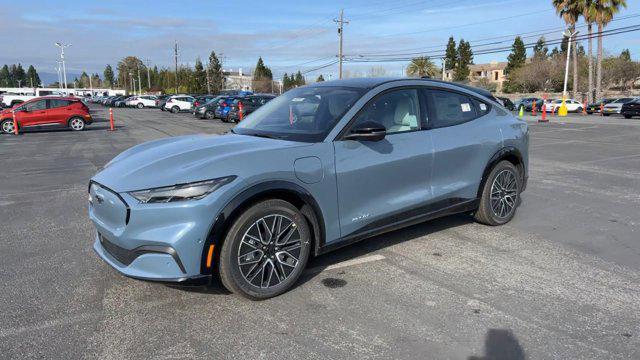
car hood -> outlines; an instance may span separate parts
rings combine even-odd
[[[234,134],[220,135],[209,135],[201,134],[166,138],[145,143],[135,146],[118,155],[91,179],[117,192],[124,192],[193,182],[233,175],[238,175],[238,170],[252,154],[260,152],[286,150],[295,147],[310,145],[305,143]]]

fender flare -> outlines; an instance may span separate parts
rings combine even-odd
[[[276,180],[272,181],[267,181],[256,184],[242,191],[231,200],[224,207],[217,215],[210,229],[207,237],[203,246],[201,258],[201,274],[206,275],[211,275],[217,267],[216,265],[219,260],[220,247],[224,241],[225,234],[231,223],[244,208],[261,198],[267,197],[272,193],[276,198],[278,194],[286,193],[294,195],[302,201],[300,210],[310,223],[314,234],[314,254],[317,254],[319,247],[324,240],[324,220],[321,209],[315,199],[308,190],[297,184],[289,181],[281,180]],[[214,244],[214,261],[209,269],[206,265],[209,247]]]
[[[480,185],[478,189],[477,196],[479,199],[482,195],[482,192],[487,179],[491,171],[496,164],[505,158],[513,156],[517,159],[519,163],[522,168],[522,175],[523,187],[521,191],[524,191],[524,187],[526,183],[526,174],[527,170],[525,167],[522,155],[520,151],[516,147],[512,146],[506,146],[497,151],[489,160],[482,175]]]

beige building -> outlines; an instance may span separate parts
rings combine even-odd
[[[496,84],[498,93],[501,91],[504,81],[506,81],[505,70],[508,62],[493,62],[485,64],[475,64],[469,66],[470,72],[469,77],[469,81],[473,83],[479,82],[481,81]],[[445,73],[445,80],[452,81],[453,77],[453,71],[448,69]]]

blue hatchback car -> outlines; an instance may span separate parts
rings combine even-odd
[[[292,89],[253,112],[227,135],[194,135],[161,139],[132,147],[109,162],[90,182],[89,216],[97,229],[93,248],[102,259],[124,275],[138,279],[183,283],[209,279],[217,275],[228,290],[256,300],[278,295],[295,284],[309,258],[385,232],[454,213],[471,213],[479,223],[501,225],[513,218],[528,180],[528,126],[498,104],[488,91],[427,79],[373,79],[329,81]]]

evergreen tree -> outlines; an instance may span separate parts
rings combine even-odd
[[[91,84],[95,89],[96,87],[98,88],[102,87],[102,81],[97,73],[95,73],[91,75]]]
[[[202,94],[207,92],[207,74],[201,61],[200,58],[197,58],[194,67],[194,71],[192,81],[192,91],[196,93]]]
[[[508,57],[508,63],[504,71],[508,74],[524,65],[526,61],[526,50],[525,45],[521,38],[517,36],[512,46],[512,50]]]
[[[272,80],[273,79],[271,70],[267,67],[265,65],[262,58],[259,57],[257,64],[254,70],[252,84],[255,92],[271,92],[273,87]]]
[[[224,85],[224,75],[222,69],[222,64],[216,55],[214,51],[212,51],[209,57],[209,62],[207,68],[207,73],[209,80],[210,91],[214,94],[219,93],[223,89]]]
[[[111,65],[107,64],[103,72],[104,84],[106,86],[113,88],[114,84],[114,80],[115,76],[112,68]]]
[[[26,74],[21,64],[19,62],[16,67],[15,63],[11,68],[11,82],[12,86],[18,86],[19,83],[21,87],[28,86],[29,86],[26,82]]]
[[[41,81],[37,72],[33,65],[30,65],[27,71],[26,76],[27,81],[29,84],[29,86],[38,87],[41,85]]]
[[[282,83],[283,81],[283,90],[286,91],[288,90],[292,87],[291,84],[290,80],[287,73],[285,72],[283,76]]]
[[[454,81],[467,81],[470,73],[469,65],[473,64],[473,54],[470,43],[465,41],[461,39],[458,45],[457,52],[457,60],[454,69]]]
[[[322,74],[320,74],[316,80],[316,82],[324,82],[325,80]]]
[[[548,48],[546,45],[546,41],[544,37],[545,36],[541,36],[533,48],[534,56],[534,58],[542,59],[546,59],[548,54]]]
[[[80,87],[85,88],[89,88],[89,77],[87,73],[83,71],[80,77],[79,82]]]
[[[454,36],[451,36],[448,41],[445,54],[445,69],[448,70],[453,70],[455,67],[457,62],[458,54],[456,47],[456,43],[453,37]]]
[[[11,85],[11,73],[10,73],[8,65],[5,64],[0,70],[0,86],[5,87],[10,87]]]
[[[306,84],[305,78],[303,76],[300,71],[298,71],[295,76],[295,82],[296,86],[302,86]]]
[[[625,61],[631,61],[631,56],[630,51],[629,49],[625,49],[621,52],[620,56],[620,60],[621,59]]]

